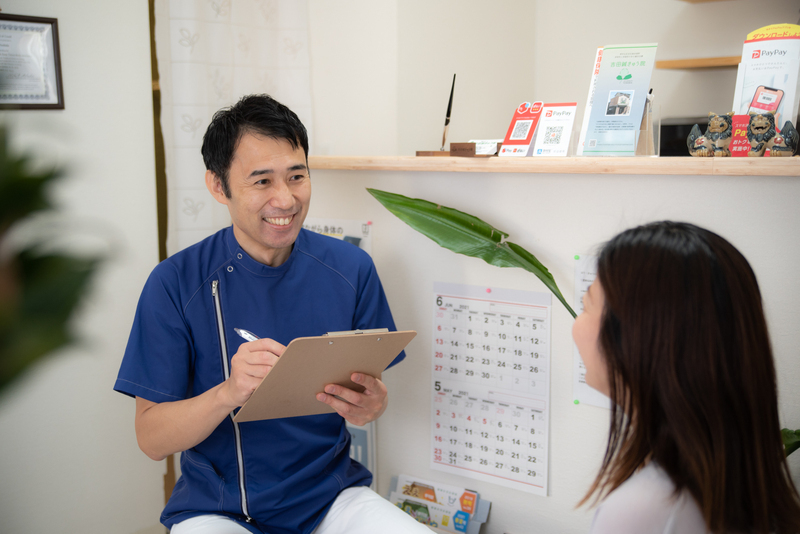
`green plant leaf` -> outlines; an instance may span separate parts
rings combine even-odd
[[[785,453],[787,457],[799,448],[800,448],[800,429],[796,430],[792,430],[785,428],[781,430],[782,438],[785,450]]]
[[[524,269],[536,275],[563,304],[574,318],[576,314],[563,297],[551,273],[535,256],[518,245],[504,240],[509,234],[497,229],[480,219],[452,208],[443,206],[421,199],[414,199],[397,194],[369,188],[367,190],[385,207],[404,222],[441,246],[459,254],[482,259],[488,263],[500,267],[515,267]]]
[[[27,157],[9,154],[5,130],[0,127],[0,233],[18,221],[37,211],[50,209],[50,203],[46,195],[46,188],[50,182],[60,177],[61,173],[56,170],[35,173],[28,170],[30,163]]]
[[[69,319],[87,292],[92,277],[103,258],[97,257],[88,258],[50,252],[56,243],[43,235],[32,235],[27,247],[19,251],[9,247],[7,254],[0,256],[0,394],[32,365],[44,357],[74,341],[69,324]],[[28,158],[14,154],[10,151],[5,128],[0,127],[0,249],[4,244],[10,228],[34,214],[53,209],[47,194],[50,184],[64,175],[59,169],[42,172],[30,170],[33,162]]]
[[[52,254],[41,254],[34,248],[20,251],[16,259],[19,274],[19,295],[15,302],[0,302],[0,392],[18,377],[32,364],[55,350],[74,342],[69,327],[69,318],[87,292],[92,276],[101,260],[95,258],[83,258]]]

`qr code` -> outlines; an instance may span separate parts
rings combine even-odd
[[[595,139],[590,139],[588,145],[590,147],[596,147],[597,143],[597,140]]]
[[[547,127],[545,134],[545,138],[543,144],[547,144],[549,145],[556,144],[560,144],[563,131],[563,126],[553,126],[551,127]]]
[[[531,126],[533,121],[531,120],[517,120],[514,126],[514,129],[509,139],[512,140],[522,140],[526,139]]]

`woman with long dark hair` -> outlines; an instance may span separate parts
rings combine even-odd
[[[757,279],[744,256],[721,236],[687,223],[657,222],[622,232],[605,245],[598,258],[597,278],[584,297],[584,311],[574,323],[573,336],[586,366],[586,382],[612,399],[610,430],[604,461],[582,504],[593,498],[600,503],[591,528],[591,533],[800,533],[800,498],[791,480],[780,437],[775,370]]]

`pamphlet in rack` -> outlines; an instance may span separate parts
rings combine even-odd
[[[733,107],[735,114],[746,115],[750,113],[763,114],[771,111],[775,117],[776,126],[779,130],[788,119],[797,127],[797,116],[800,105],[800,25],[788,24],[777,24],[758,29],[748,34],[743,47],[742,60],[738,68]]]
[[[577,107],[577,102],[569,103],[548,103],[544,104],[538,127],[538,132],[535,137],[533,152],[533,156],[567,156],[574,121]]]
[[[461,487],[446,485],[401,474],[393,477],[390,486],[389,501],[399,507],[418,521],[441,532],[478,534],[483,523],[487,521],[491,503],[481,499],[477,492]]]
[[[603,47],[591,110],[587,110],[589,117],[584,135],[583,155],[592,156],[635,156],[643,116],[645,112],[657,47],[656,43],[651,44],[615,45]]]

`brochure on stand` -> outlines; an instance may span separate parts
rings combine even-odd
[[[743,47],[742,60],[738,68],[733,107],[733,111],[738,115],[746,115],[750,113],[773,113],[779,130],[788,119],[797,126],[798,107],[800,107],[800,25],[788,24],[778,24],[761,28],[748,34]]]
[[[520,104],[515,112],[499,153],[499,157],[524,157],[530,155],[534,136],[541,114],[543,106],[542,102],[524,102]]]
[[[657,44],[650,44],[614,45],[603,47],[601,60],[591,108],[584,138],[583,156],[635,156],[640,129],[649,91],[652,71],[654,66]]]
[[[543,108],[534,143],[533,156],[567,156],[577,107],[577,102],[569,103],[546,103]]]
[[[580,156],[583,155],[584,144],[589,120],[593,104],[598,75],[603,54],[603,48],[599,47],[596,52],[593,73],[591,78],[587,102],[584,112],[578,145],[577,144],[576,155]]]

